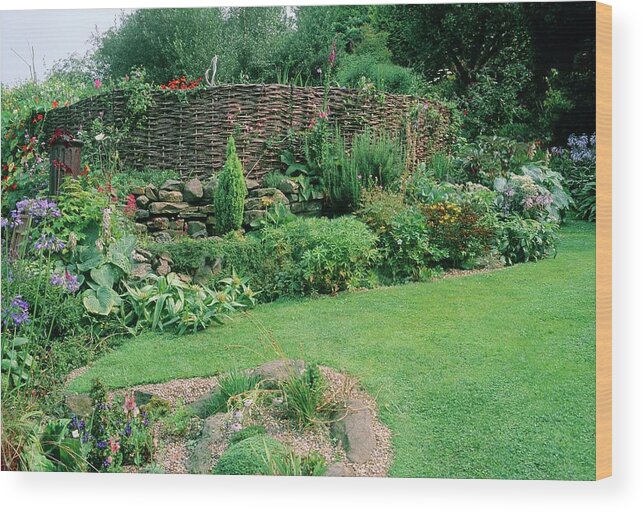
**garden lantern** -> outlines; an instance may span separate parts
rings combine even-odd
[[[49,183],[49,193],[56,196],[59,192],[62,181],[65,176],[71,176],[75,178],[79,176],[81,169],[81,152],[84,142],[62,133],[57,131],[58,136],[54,135],[51,144],[50,161],[51,165]]]

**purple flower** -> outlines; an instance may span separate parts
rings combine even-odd
[[[97,448],[102,449],[106,448],[108,444],[107,441],[103,440],[97,442]]]
[[[129,437],[130,436],[132,432],[132,428],[130,422],[128,421],[125,426],[124,431],[124,435]]]
[[[0,220],[0,228],[5,228],[8,224],[9,222],[7,218],[1,217]]]
[[[53,274],[50,280],[50,284],[53,286],[62,286],[65,284],[65,280],[64,276],[57,274]]]
[[[65,248],[66,244],[61,240],[52,235],[48,237],[48,236],[44,234],[35,242],[34,247],[37,250],[49,250],[53,252],[61,252]]]
[[[11,213],[11,215],[14,220],[24,215],[27,215],[35,219],[41,219],[50,216],[55,218],[60,217],[61,214],[56,203],[45,198],[36,198],[34,199],[25,199],[16,203],[16,208]]]
[[[16,327],[29,322],[29,304],[21,298],[23,297],[17,294],[13,299],[8,307],[3,310],[3,319],[2,321],[6,328],[11,320]]]

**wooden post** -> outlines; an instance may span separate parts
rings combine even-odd
[[[51,170],[50,168],[49,193],[56,196],[59,192],[62,181],[65,176],[71,176],[76,178],[80,175],[81,157],[81,153],[83,142],[76,139],[69,141],[59,141],[52,146],[50,156]]]

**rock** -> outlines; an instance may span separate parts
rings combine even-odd
[[[182,191],[183,187],[183,183],[182,182],[178,180],[168,179],[163,183],[161,187],[161,191]]]
[[[143,278],[152,272],[152,267],[150,263],[135,263],[132,267],[131,276],[137,278]]]
[[[149,209],[149,213],[154,214],[177,214],[181,212],[190,206],[184,202],[155,202],[150,205]]]
[[[158,259],[167,261],[169,264],[173,264],[174,263],[170,253],[166,251],[162,251],[158,256]]]
[[[145,195],[141,195],[136,198],[136,203],[138,207],[145,207],[150,203],[150,199]]]
[[[134,392],[134,396],[136,404],[139,407],[146,405],[154,398],[153,394],[137,390],[135,391]]]
[[[217,175],[213,175],[209,180],[203,183],[203,200],[213,201],[214,195],[217,185],[218,179]]]
[[[245,179],[247,190],[249,191],[253,190],[258,189],[260,188],[260,184],[258,181],[251,178],[247,178]]]
[[[206,225],[205,223],[198,221],[188,221],[187,224],[187,234],[195,238],[203,236],[207,236]]]
[[[158,199],[158,189],[155,185],[151,184],[150,184],[145,187],[145,195],[152,201],[157,201]]]
[[[166,243],[170,242],[174,239],[173,238],[171,233],[167,231],[160,231],[154,235],[154,240],[158,243]]]
[[[131,188],[131,193],[136,196],[141,196],[145,194],[145,187],[141,186],[135,186]]]
[[[207,414],[206,405],[211,401],[213,396],[219,392],[218,384],[210,391],[201,396],[194,401],[188,404],[189,409],[197,416],[204,418],[208,415]]]
[[[147,225],[145,224],[139,223],[135,223],[134,227],[135,231],[135,233],[139,234],[143,234],[147,232],[148,230]]]
[[[213,277],[213,273],[211,268],[207,266],[201,266],[196,272],[193,278],[194,283],[199,284],[197,285],[205,286],[209,285]]]
[[[308,201],[306,202],[297,202],[290,205],[291,212],[295,214],[319,214],[322,210],[322,203],[318,201]]]
[[[137,209],[135,213],[135,219],[138,220],[143,220],[149,218],[150,214],[149,210]]]
[[[317,189],[313,190],[311,196],[313,200],[315,200],[320,201],[324,199],[324,192],[321,190],[315,190]]]
[[[244,210],[261,210],[266,208],[274,203],[273,199],[269,197],[262,197],[258,198],[249,198],[245,200],[244,205]]]
[[[223,264],[222,258],[218,258],[215,262],[211,267],[212,274],[215,275],[221,272],[222,270],[222,262]]]
[[[214,212],[214,206],[215,205],[211,204],[209,205],[201,206],[197,207],[197,209],[202,215],[206,215],[213,214]]]
[[[350,467],[344,463],[340,462],[335,462],[328,467],[324,476],[331,477],[352,477],[356,476],[355,471]]]
[[[187,274],[183,273],[177,273],[177,277],[182,281],[185,283],[189,283],[188,284],[192,282],[192,278]]]
[[[291,377],[299,375],[303,373],[305,369],[305,363],[301,360],[293,360],[281,359],[265,363],[251,371],[251,375],[256,376],[265,381],[269,384],[273,385],[286,380]]]
[[[375,447],[375,435],[373,429],[373,419],[372,414],[363,401],[358,399],[349,399],[345,410],[339,412],[337,416],[338,420],[333,423],[331,429],[336,438],[341,440],[347,455],[348,460],[355,463],[364,463],[370,460],[373,451]]]
[[[206,225],[214,225],[216,221],[216,217],[212,215],[210,216],[208,216],[205,221]]]
[[[148,223],[148,228],[159,231],[160,230],[165,230],[169,228],[169,219],[165,217],[157,217],[152,219]]]
[[[193,178],[186,183],[183,192],[184,197],[186,201],[191,202],[197,201],[202,199],[204,193],[202,184],[200,180],[196,178]]]
[[[285,194],[295,194],[293,195],[299,194],[300,184],[292,180],[288,179],[284,179],[277,187],[279,190]]]
[[[289,201],[287,197],[281,191],[276,188],[261,188],[253,191],[252,194],[253,197],[266,197],[271,198],[275,202],[281,202],[284,204],[288,205]]]
[[[134,260],[134,261],[141,262],[150,262],[153,256],[151,252],[148,251],[143,249],[138,248],[133,250],[131,255]]]
[[[223,413],[218,413],[206,419],[202,428],[200,436],[187,462],[187,468],[190,473],[195,474],[210,474],[213,464],[212,452],[215,445],[221,443],[224,439],[226,434],[227,414]]]
[[[180,191],[168,190],[161,189],[159,192],[159,200],[171,203],[179,203],[183,201],[183,195]]]
[[[246,210],[244,212],[244,216],[243,225],[249,226],[253,221],[257,220],[266,216],[266,210]]]
[[[171,271],[171,269],[170,265],[167,260],[161,259],[156,269],[157,274],[160,276],[164,276],[168,275]]]
[[[93,411],[93,403],[91,397],[87,394],[70,394],[65,397],[65,403],[71,414],[80,417],[87,417],[92,415]]]

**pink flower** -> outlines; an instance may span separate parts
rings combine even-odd
[[[101,79],[97,78],[95,79],[94,80],[94,87],[97,89],[99,89],[102,85]]]
[[[125,398],[123,407],[123,411],[128,415],[131,413],[135,417],[139,414],[139,410],[136,404],[136,402],[133,394],[129,393]]]
[[[331,68],[334,64],[336,57],[336,43],[337,42],[333,41],[330,54],[329,57],[329,62],[331,66]]]
[[[120,448],[120,444],[118,440],[110,437],[109,441],[109,445],[110,451],[114,454],[118,452]]]

